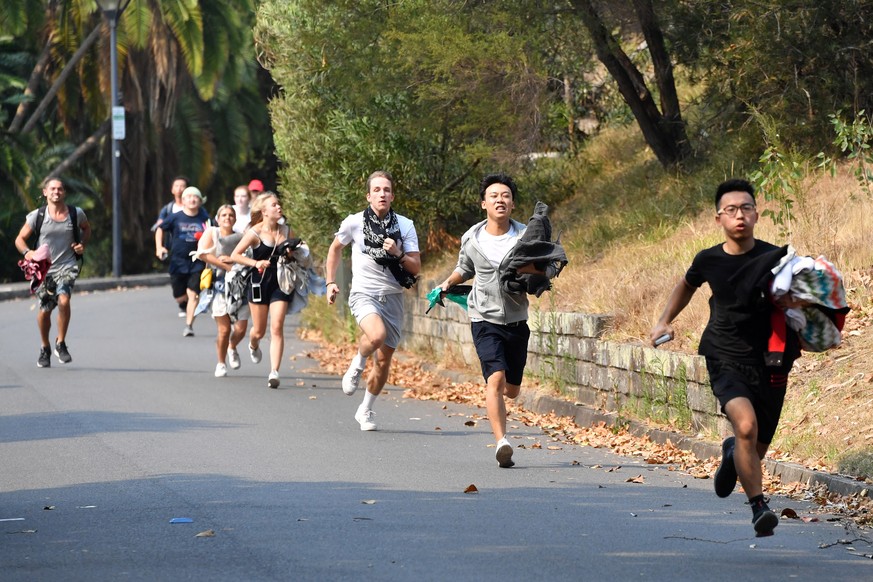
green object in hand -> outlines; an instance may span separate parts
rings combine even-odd
[[[444,293],[440,287],[435,288],[426,295],[430,303],[426,313],[427,315],[433,307],[438,304],[444,307],[443,298],[447,298],[464,308],[466,310],[468,308],[467,297],[472,289],[471,285],[452,285]]]

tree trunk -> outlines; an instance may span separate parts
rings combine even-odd
[[[653,64],[655,76],[660,96],[661,111],[663,116],[661,124],[663,131],[671,137],[676,147],[678,159],[682,160],[690,155],[691,151],[681,114],[681,110],[676,89],[672,63],[665,46],[664,37],[654,12],[652,0],[633,0],[634,7],[644,35]]]
[[[17,134],[25,120],[25,116],[39,84],[42,80],[46,69],[49,63],[50,51],[52,43],[51,35],[47,40],[44,47],[30,76],[27,85],[23,94],[23,100],[19,103],[14,117],[10,125],[8,130],[10,134]]]
[[[643,76],[607,29],[602,19],[595,9],[591,0],[571,0],[590,34],[598,57],[616,82],[623,98],[630,108],[643,134],[645,141],[652,149],[658,160],[665,168],[677,165],[690,151],[681,118],[677,120],[668,120],[662,114],[646,84]],[[680,140],[676,138],[677,125],[681,127],[678,133],[684,137]],[[675,89],[670,81],[672,91],[675,100]],[[672,82],[672,67],[670,67],[670,78]],[[675,110],[678,114],[678,100]]]
[[[76,65],[99,36],[101,26],[99,23],[95,28],[83,42],[79,48],[74,54],[64,68],[27,122],[21,130],[22,135],[29,133],[34,127],[63,84],[75,68]]]
[[[74,150],[74,152],[54,168],[49,174],[53,176],[61,175],[83,155],[98,145],[100,139],[108,133],[111,126],[111,120],[107,119],[96,131]]]

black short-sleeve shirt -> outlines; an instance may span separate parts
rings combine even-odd
[[[701,338],[698,353],[708,357],[750,364],[762,364],[770,333],[770,323],[768,318],[750,312],[748,307],[738,307],[734,286],[728,281],[737,271],[755,257],[779,248],[771,244],[756,239],[754,248],[741,255],[731,255],[725,252],[722,243],[700,251],[695,257],[685,276],[686,283],[697,289],[707,282],[712,292],[709,302],[710,308],[710,319]]]

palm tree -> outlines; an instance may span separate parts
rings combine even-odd
[[[252,152],[270,133],[265,100],[259,97],[251,29],[255,12],[254,0],[132,0],[120,18],[118,30],[119,86],[126,112],[126,138],[122,143],[122,193],[125,252],[136,259],[124,261],[129,271],[150,265],[148,226],[168,196],[168,185],[175,174],[186,174],[203,189],[218,180],[227,188],[247,177],[238,175],[251,159]],[[31,43],[27,48],[36,58],[22,103],[9,122],[9,135],[17,138],[32,131],[36,140],[57,140],[60,136],[79,146],[69,149],[70,157],[58,161],[59,167],[74,174],[85,174],[88,168],[106,168],[103,180],[94,183],[97,209],[110,206],[108,171],[108,129],[109,57],[108,30],[92,0],[6,0],[0,8],[0,25]],[[39,177],[31,177],[29,188]],[[57,90],[47,89],[54,81]]]

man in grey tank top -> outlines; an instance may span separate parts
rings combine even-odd
[[[43,195],[46,200],[46,208],[31,211],[26,217],[25,222],[15,240],[16,247],[26,260],[31,260],[35,252],[41,245],[47,245],[52,262],[45,280],[36,292],[40,302],[37,323],[41,339],[41,348],[37,363],[39,367],[51,367],[50,331],[52,310],[58,306],[58,332],[55,342],[54,353],[61,363],[68,363],[72,361],[65,341],[71,315],[70,298],[75,281],[79,274],[79,262],[91,237],[91,226],[81,208],[67,206],[65,186],[57,177],[48,177],[43,183]],[[37,231],[39,235],[33,250],[26,242]],[[70,211],[76,212],[75,224],[71,219]],[[74,223],[80,232],[74,234]],[[40,216],[42,224],[36,224]]]

